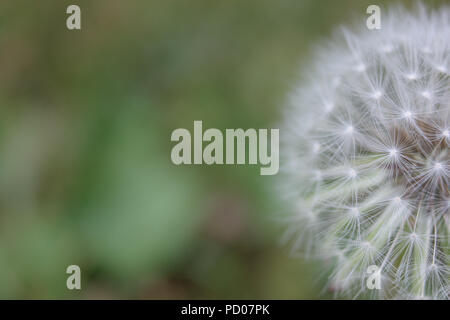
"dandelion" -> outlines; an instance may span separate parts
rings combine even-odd
[[[420,4],[412,13],[401,7],[383,15],[383,27],[378,31],[360,30],[356,32],[342,30],[335,44],[318,50],[316,63],[311,66],[307,78],[290,97],[282,131],[282,190],[287,202],[293,204],[288,233],[297,249],[301,247],[325,260],[331,268],[329,284],[337,294],[354,297],[369,295],[381,298],[446,299],[450,297],[449,237],[450,225],[450,137],[450,6],[432,12]],[[382,288],[373,290],[367,289],[368,268],[377,265]]]

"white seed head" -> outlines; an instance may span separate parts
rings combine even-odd
[[[381,30],[369,31],[362,26],[356,33],[345,29],[332,45],[317,50],[317,61],[309,68],[307,80],[301,82],[289,102],[282,131],[282,189],[288,203],[294,203],[294,224],[290,224],[290,231],[300,236],[294,243],[303,242],[307,250],[332,263],[331,286],[340,293],[356,296],[361,294],[376,295],[380,298],[427,298],[448,299],[450,294],[449,271],[450,193],[449,188],[450,164],[450,49],[450,7],[444,7],[437,11],[430,11],[420,4],[412,13],[401,7],[385,13]],[[366,288],[367,268],[372,265],[378,266],[382,281],[381,289],[372,291]]]

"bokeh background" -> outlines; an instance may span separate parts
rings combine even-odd
[[[284,229],[276,217],[287,209],[274,192],[275,176],[259,176],[259,166],[174,166],[170,159],[170,133],[176,128],[192,129],[194,120],[203,120],[204,128],[272,128],[278,121],[286,97],[303,65],[309,64],[312,45],[330,35],[340,25],[358,21],[365,27],[365,10],[371,3],[386,7],[387,1],[341,0],[253,0],[181,0],[177,1],[133,0],[58,1],[4,0],[0,2],[0,298],[63,299],[231,299],[317,299],[330,297],[318,272],[319,264],[292,253],[279,242]],[[66,27],[66,9],[71,3],[81,6],[82,31],[69,31]],[[69,291],[66,287],[66,267],[73,264],[80,265],[82,272],[82,290]],[[441,1],[429,1],[435,6]]]

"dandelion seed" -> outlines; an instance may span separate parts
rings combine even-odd
[[[355,67],[355,71],[360,72],[364,72],[366,69],[366,65],[362,63],[360,63]]]
[[[410,111],[405,111],[403,114],[403,118],[411,119],[412,117],[412,112]]]
[[[348,172],[348,176],[351,178],[355,178],[357,175],[356,171],[354,169],[350,169]]]
[[[316,142],[314,143],[313,143],[312,147],[312,151],[315,155],[316,154],[319,152],[320,148],[320,144]]]
[[[382,47],[381,50],[382,52],[387,53],[391,53],[393,51],[393,47],[390,45],[386,45]]]
[[[353,134],[354,130],[354,127],[350,125],[345,129],[344,133],[349,135]]]
[[[450,133],[449,130],[445,130],[442,132],[442,136],[446,138],[449,138],[450,137]]]
[[[414,80],[418,79],[418,75],[415,73],[410,73],[406,75],[406,78],[409,80]]]
[[[325,111],[327,112],[331,112],[333,110],[334,106],[332,103],[326,103],[325,106]]]
[[[397,157],[398,151],[398,150],[394,148],[390,150],[389,151],[389,155],[392,157]]]
[[[430,98],[431,100],[431,93],[427,90],[424,91],[420,94],[425,98],[429,100]]]
[[[437,70],[443,73],[446,73],[448,71],[446,67],[442,65],[440,65],[436,67]]]
[[[428,47],[424,47],[420,50],[425,54],[431,54],[432,52],[432,50]]]
[[[358,209],[359,208],[352,208],[351,207],[350,212],[352,216],[359,216],[360,212]]]
[[[382,92],[380,91],[376,91],[372,94],[372,98],[376,100],[379,100],[381,98],[382,94]]]

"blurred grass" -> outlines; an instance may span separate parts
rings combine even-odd
[[[203,120],[204,127],[227,128],[271,128],[276,122],[284,99],[302,65],[308,63],[309,50],[316,40],[327,37],[337,25],[348,23],[354,14],[364,15],[367,5],[387,2],[354,0],[332,1],[303,0],[217,1],[204,0],[186,1],[127,1],[111,0],[81,1],[18,0],[0,2],[0,298],[319,298],[323,283],[317,279],[316,265],[293,257],[277,243],[283,228],[273,219],[284,206],[277,202],[271,188],[275,177],[260,176],[256,166],[173,166],[170,161],[170,132],[179,127],[191,129],[194,120]],[[68,31],[65,26],[65,7],[75,2],[82,11],[82,31]],[[82,269],[82,290],[76,293],[65,288],[65,268],[77,263]]]

